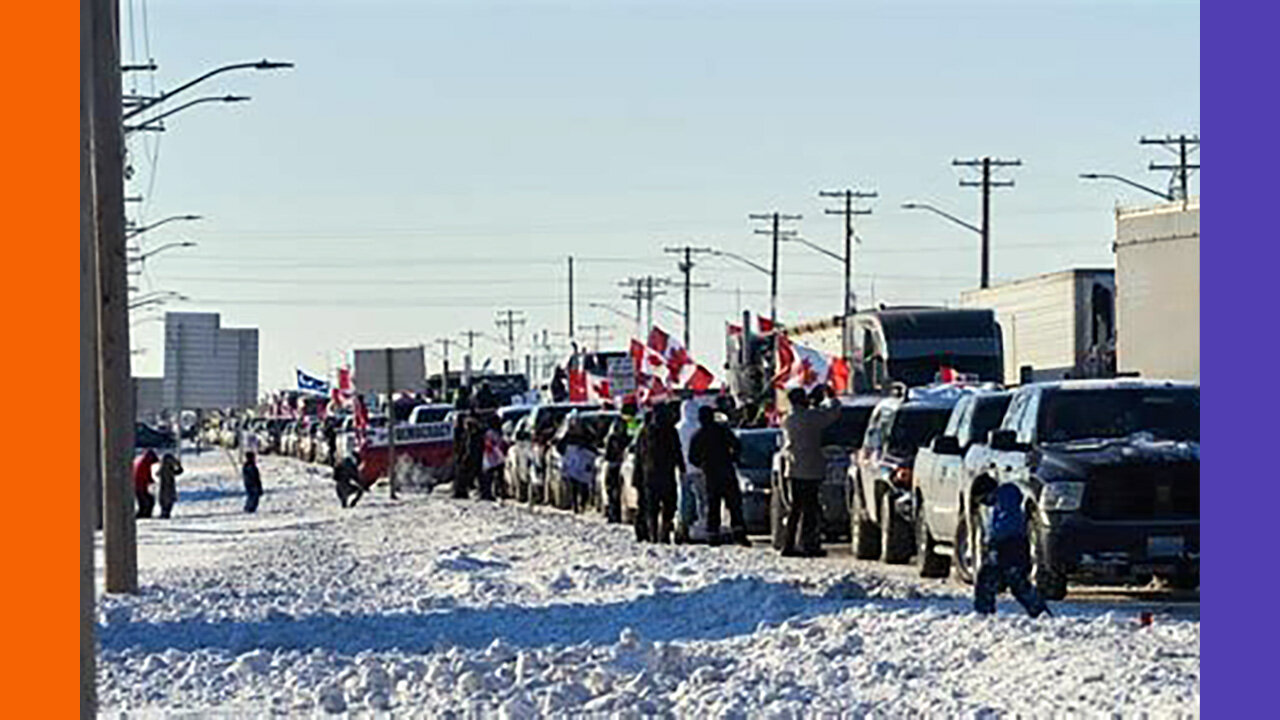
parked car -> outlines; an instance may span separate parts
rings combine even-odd
[[[771,530],[771,520],[770,516],[773,457],[781,445],[781,432],[778,428],[734,429],[735,434],[742,446],[742,452],[737,470],[737,478],[741,492],[746,529],[749,534],[769,534]]]
[[[600,409],[600,405],[589,403],[559,403],[536,406],[530,413],[530,458],[531,464],[526,479],[530,503],[545,503],[547,456],[551,441],[559,425],[568,414],[576,410],[581,412]]]
[[[529,502],[530,475],[533,461],[533,450],[532,419],[531,415],[525,415],[516,422],[507,438],[508,444],[504,465],[502,493],[504,497],[512,498],[520,502]]]
[[[943,388],[914,388],[881,400],[872,411],[861,448],[853,454],[853,460],[848,469],[850,508],[851,543],[854,556],[861,559],[877,558],[886,563],[903,563],[910,560],[915,549],[912,512],[913,463],[918,448],[927,444],[946,427],[953,408],[960,398],[962,390]]]
[[[1047,599],[1064,598],[1070,577],[1086,575],[1096,580],[1143,579],[1162,575],[1178,588],[1199,587],[1200,499],[1200,385],[1182,382],[1125,379],[1064,381],[1026,385],[1016,390],[1000,428],[992,433],[990,473],[998,483],[1016,483],[1023,491],[1028,519],[1034,584]],[[970,515],[974,547],[981,547],[983,524]]]
[[[820,492],[823,535],[830,540],[846,536],[850,530],[849,515],[848,484],[847,478],[851,455],[861,447],[869,419],[878,402],[883,399],[879,396],[840,397],[841,409],[840,419],[824,431],[822,440],[823,450],[826,460],[826,476]],[[787,476],[785,457],[780,449],[773,455],[769,512],[771,532],[775,549],[782,549],[783,524],[791,506],[791,499],[784,480]]]
[[[170,449],[177,447],[177,441],[171,431],[154,427],[142,422],[135,422],[135,450],[155,449],[153,450]]]
[[[414,407],[408,418],[408,424],[422,424],[440,422],[444,421],[455,409],[454,405],[445,403],[438,403],[436,404],[425,404]]]
[[[920,573],[923,577],[945,577],[953,566],[962,579],[972,582],[974,565],[963,509],[971,506],[970,491],[975,479],[988,469],[992,452],[986,442],[990,432],[999,427],[1011,400],[1012,392],[994,390],[962,397],[954,408],[944,430],[917,453],[912,475],[915,504],[916,552]]]
[[[575,417],[581,422],[592,447],[598,456],[602,454],[604,438],[614,420],[621,417],[620,411],[590,410],[569,413],[561,422],[547,448],[546,463],[546,472],[547,504],[562,509],[568,509],[572,507],[571,489],[561,473],[561,465],[562,455],[557,444],[565,435],[571,418]],[[592,497],[593,505],[598,498]]]

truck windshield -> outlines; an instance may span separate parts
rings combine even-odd
[[[1042,442],[1067,442],[1084,439],[1122,438],[1141,432],[1147,432],[1159,439],[1198,442],[1200,435],[1200,394],[1198,388],[1100,388],[1098,389],[1045,391],[1039,416],[1040,438]]]
[[[923,407],[915,407],[905,405],[896,412],[888,445],[888,452],[893,455],[913,455],[920,446],[925,444],[945,428],[952,408],[931,406]]]
[[[853,449],[860,448],[873,407],[872,405],[841,408],[840,420],[824,429],[821,442],[823,446],[841,446]]]
[[[771,467],[771,459],[778,447],[780,433],[776,431],[762,431],[758,432],[744,432],[739,435],[742,449],[739,466],[743,468],[764,469]]]

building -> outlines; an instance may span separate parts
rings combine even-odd
[[[166,409],[203,410],[226,408],[241,409],[255,407],[258,397],[258,330],[254,328],[222,328],[218,313],[170,313],[165,314],[165,338],[163,400]]]
[[[1115,309],[1116,277],[1111,268],[1077,268],[1025,278],[983,289],[963,291],[959,300],[961,308],[984,308],[994,310],[1003,340],[1004,376],[1008,383],[1053,380],[1069,376],[1074,378],[1111,376],[1115,371],[1116,332]]]
[[[164,409],[163,398],[163,377],[133,377],[134,395],[134,411],[136,420],[150,422],[159,417]]]
[[[1138,209],[1117,209],[1115,245],[1117,299],[1117,365],[1120,372],[1136,372],[1145,377],[1199,381],[1199,285],[1200,219],[1199,195],[1186,200]]]

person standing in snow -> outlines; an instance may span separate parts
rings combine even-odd
[[[470,473],[469,450],[470,446],[469,437],[470,426],[468,420],[471,412],[460,406],[454,421],[453,446],[453,498],[462,499],[469,497],[472,480]]]
[[[353,508],[365,492],[359,474],[358,459],[355,455],[350,455],[337,464],[334,470],[334,476],[336,491],[342,507],[347,508]]]
[[[663,403],[654,409],[652,424],[647,421],[639,439],[638,454],[644,468],[644,488],[648,541],[665,544],[670,543],[678,497],[676,474],[677,470],[682,473],[686,470],[680,439],[676,431],[671,404]]]
[[[151,518],[156,499],[149,490],[152,483],[152,468],[160,460],[153,449],[148,448],[135,462],[133,468],[133,481],[137,506],[136,518]]]
[[[160,517],[164,519],[170,518],[172,508],[176,502],[176,476],[182,474],[184,470],[178,458],[173,453],[166,453],[162,458],[159,471],[159,491],[158,495],[160,508]]]
[[[975,485],[974,496],[979,502],[992,508],[989,531],[986,535],[981,565],[974,583],[974,607],[979,614],[993,614],[996,609],[996,597],[1003,588],[1007,587],[1032,618],[1047,611],[1046,604],[1029,580],[1030,568],[1029,545],[1023,495],[1018,486],[1008,483],[998,484],[989,477],[984,476]]]
[[[706,524],[710,545],[721,545],[720,528],[722,499],[731,520],[731,528],[734,541],[745,546],[751,546],[746,534],[741,494],[735,470],[741,454],[741,444],[736,436],[724,425],[717,422],[714,408],[703,405],[699,410],[699,427],[691,441],[689,453],[690,462],[702,470],[705,480],[707,501],[706,514]]]
[[[589,493],[589,485],[591,478],[590,469],[594,462],[594,452],[591,440],[576,413],[569,417],[564,435],[556,441],[556,447],[562,457],[561,470],[563,479],[567,481],[567,487],[570,491],[571,509],[577,515],[586,506]]]
[[[617,417],[611,425],[604,442],[605,478],[605,515],[608,523],[621,523],[621,466],[631,438],[628,433],[626,420]]]
[[[485,500],[496,500],[495,489],[499,486],[505,459],[506,446],[502,435],[499,416],[495,413],[489,413],[487,417],[487,425],[483,437],[483,465],[480,480],[480,499]]]
[[[256,513],[260,498],[264,492],[259,471],[256,462],[256,452],[246,452],[242,474],[246,494],[245,513]]]
[[[787,469],[787,481],[791,501],[784,529],[782,555],[786,557],[820,557],[826,554],[820,545],[821,508],[819,498],[821,486],[826,474],[826,458],[822,450],[822,432],[840,418],[840,406],[830,397],[824,407],[811,407],[809,395],[801,388],[792,388],[787,396],[791,407],[789,413],[782,423],[783,446],[782,450]],[[800,529],[801,549],[795,548],[797,529]],[[827,395],[824,388],[814,393],[814,399]]]

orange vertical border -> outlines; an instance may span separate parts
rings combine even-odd
[[[5,92],[0,116],[2,241],[0,294],[3,304],[2,353],[7,398],[0,419],[5,459],[3,517],[0,522],[0,563],[4,567],[0,596],[5,652],[0,654],[7,717],[61,718],[78,716],[79,481],[78,477],[79,301],[78,62],[79,5],[63,0],[7,3],[0,29],[0,76]]]

